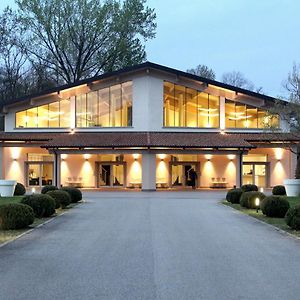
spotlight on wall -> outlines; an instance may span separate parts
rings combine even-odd
[[[17,161],[17,158],[13,158],[13,161]]]
[[[207,158],[207,162],[210,162],[211,161],[210,157],[208,160]]]
[[[65,161],[66,157],[67,159],[67,154],[61,154],[61,160],[64,161]]]
[[[139,154],[134,154],[132,155],[134,159],[134,161],[137,161],[139,157]]]
[[[225,135],[225,131],[223,129],[222,131],[221,129],[220,134]]]
[[[70,134],[74,134],[75,133],[75,129],[73,128],[70,129]]]
[[[84,154],[83,156],[86,162],[87,161],[88,161],[90,157],[90,155],[88,154]]]

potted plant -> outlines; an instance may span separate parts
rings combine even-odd
[[[9,197],[13,196],[16,184],[17,184],[17,181],[15,180],[0,180],[0,196],[3,197]]]

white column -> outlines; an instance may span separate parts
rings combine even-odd
[[[242,153],[237,154],[236,159],[236,187],[239,188],[242,186],[242,177],[243,161],[243,153],[241,152]]]
[[[156,156],[155,154],[145,153],[147,154],[142,154],[142,190],[145,191],[155,191],[156,189]]]
[[[71,97],[70,98],[70,128],[73,129],[76,127],[76,98],[77,97],[73,96]]]

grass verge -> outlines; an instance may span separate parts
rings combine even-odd
[[[55,217],[60,215],[65,212],[77,205],[79,203],[71,203],[67,208],[63,209],[57,209],[55,214],[53,216],[46,218],[35,218],[34,223],[27,228],[16,230],[4,230],[0,229],[0,245],[11,240],[15,239],[20,235],[42,224]],[[0,197],[0,204],[9,203],[19,203],[22,198],[22,196],[18,196],[16,197]],[[1,202],[2,200],[6,202]]]
[[[238,204],[233,204],[225,200],[221,203],[227,206],[231,207],[243,213],[260,220],[264,222],[272,225],[278,228],[296,236],[300,238],[300,231],[297,231],[292,229],[285,223],[284,218],[271,218],[266,216],[262,214],[261,210],[258,211],[258,214],[255,209],[249,209],[242,207]],[[300,197],[286,197],[290,204],[290,207],[294,207],[295,205],[300,204]]]

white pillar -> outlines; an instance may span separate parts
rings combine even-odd
[[[156,156],[155,154],[145,153],[146,154],[142,154],[142,190],[145,191],[155,191],[156,189]]]
[[[226,128],[225,121],[225,97],[222,97],[221,95],[220,100],[220,129],[223,130]]]

